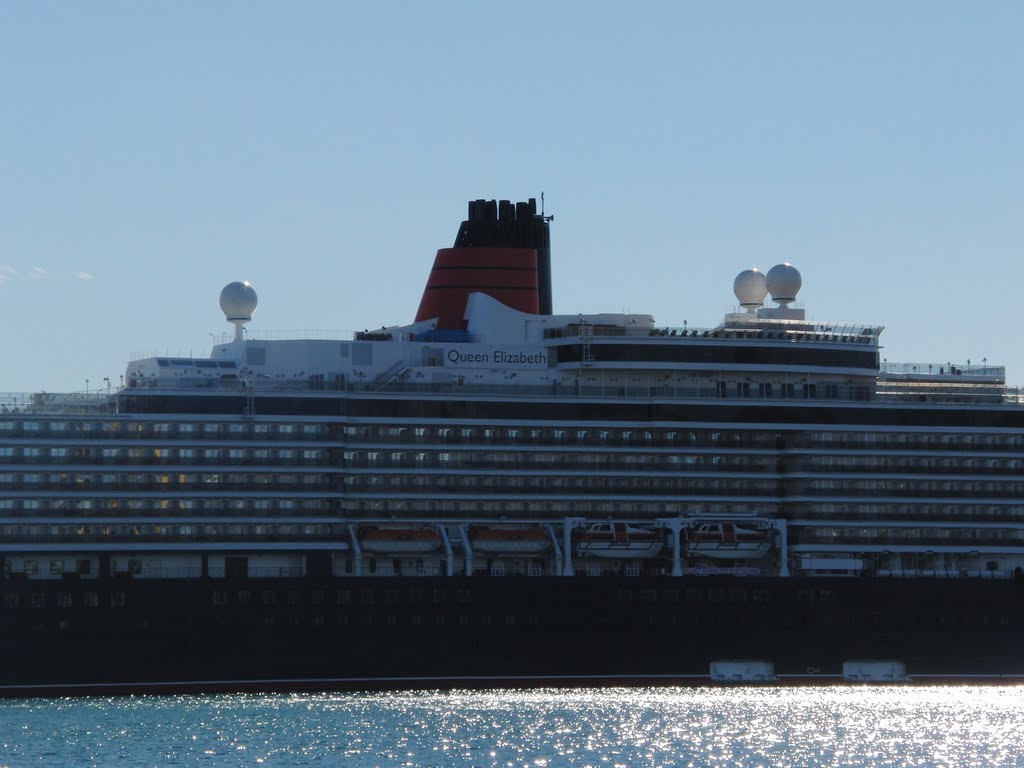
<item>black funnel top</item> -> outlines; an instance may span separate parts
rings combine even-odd
[[[537,251],[539,311],[542,315],[552,315],[552,293],[551,286],[549,218],[538,214],[536,199],[531,198],[526,202],[513,203],[507,200],[476,200],[468,202],[468,218],[461,225],[453,247],[459,248],[490,247],[531,248]]]

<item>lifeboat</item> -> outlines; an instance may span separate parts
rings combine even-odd
[[[756,559],[762,557],[769,552],[773,545],[771,531],[744,528],[728,522],[704,523],[686,531],[687,550],[691,554],[716,559]]]
[[[595,557],[641,559],[657,557],[664,546],[664,539],[660,532],[623,523],[594,523],[576,537],[576,550],[578,555]]]
[[[359,530],[360,544],[364,552],[395,554],[419,554],[431,552],[440,548],[440,535],[434,528],[363,527]]]
[[[469,529],[469,538],[474,551],[484,553],[538,554],[547,550],[550,546],[550,539],[546,531],[538,528],[525,527],[517,528],[495,528],[484,526],[475,526]]]

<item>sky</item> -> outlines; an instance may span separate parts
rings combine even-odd
[[[231,331],[218,306],[219,290],[231,280],[248,279],[260,295],[252,331],[307,329],[345,331],[411,322],[437,248],[451,246],[470,199],[544,199],[551,222],[555,312],[641,312],[668,326],[713,327],[736,304],[731,281],[742,269],[792,262],[804,276],[799,302],[817,320],[884,325],[882,357],[899,362],[1005,364],[1009,383],[1024,385],[1018,290],[1024,282],[1024,3],[1015,2],[730,2],[347,2],[9,1],[0,10],[0,392],[79,391],[119,379],[130,359],[155,354],[206,356],[214,335]]]

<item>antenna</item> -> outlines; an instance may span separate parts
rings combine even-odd
[[[547,221],[553,221],[554,215],[549,216],[545,216],[544,200],[545,196],[542,190],[541,197],[541,216],[542,220]]]

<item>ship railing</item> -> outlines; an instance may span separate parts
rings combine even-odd
[[[98,392],[80,392],[58,393],[42,392],[28,393],[0,392],[0,414],[9,414],[30,413],[35,414],[58,413],[82,413],[113,412],[117,406],[112,391],[103,390]]]
[[[355,336],[355,332],[351,331],[323,330],[318,329],[284,330],[273,330],[251,331],[244,329],[244,340],[259,341],[323,340],[334,341],[351,341]],[[235,333],[233,331],[214,335],[214,343],[219,344],[227,344],[235,341]]]
[[[740,397],[730,393],[723,396],[715,386],[618,386],[522,385],[514,386],[456,383],[423,383],[391,382],[381,385],[360,382],[343,385],[311,385],[306,382],[255,382],[252,391],[256,393],[301,392],[391,393],[412,395],[507,396],[519,398],[572,398],[583,396],[614,399],[729,400],[740,402],[818,401],[903,403],[910,402],[927,402],[941,404],[1003,404],[1018,405],[1024,403],[1024,389],[1017,387],[980,389],[973,385],[961,387],[943,385],[941,389],[900,386],[883,383],[873,392],[868,385],[838,386],[827,395],[820,385],[818,394],[808,397],[799,391],[788,397],[780,391],[762,395],[754,389]],[[102,411],[104,406],[91,406],[81,409],[83,413]],[[22,412],[40,413],[46,410],[27,406]],[[239,386],[222,386],[220,390],[239,391]],[[113,403],[105,403],[106,410],[113,412]],[[54,406],[51,412],[68,412]]]
[[[248,391],[258,394],[272,394],[278,392],[343,392],[354,394],[456,395],[460,397],[507,396],[518,398],[576,398],[581,396],[608,399],[716,400],[742,402],[862,402],[891,403],[926,402],[939,404],[1024,405],[1024,388],[995,385],[991,380],[983,384],[919,381],[883,380],[873,389],[867,384],[826,386],[819,383],[812,398],[798,389],[789,394],[779,387],[763,392],[754,387],[741,396],[731,392],[722,393],[715,385],[625,385],[599,384],[580,386],[556,383],[545,385],[517,385],[461,383],[455,381],[443,383],[425,383],[394,381],[379,384],[372,381],[312,382],[305,379],[288,381],[255,379],[249,383]],[[0,415],[37,414],[96,414],[117,412],[116,396],[104,393],[6,393],[0,394]],[[241,392],[246,388],[238,383],[219,384],[220,391]],[[159,388],[154,385],[121,390],[129,394]],[[998,368],[978,368],[977,377],[989,376]]]
[[[948,386],[926,389],[894,387],[872,391],[868,385],[838,385],[827,391],[824,385],[818,385],[815,395],[811,398],[798,390],[789,396],[776,386],[771,393],[762,394],[754,388],[747,394],[737,396],[730,392],[724,398],[716,386],[589,385],[580,387],[559,384],[510,386],[477,384],[392,382],[381,386],[351,384],[348,392],[442,395],[456,395],[463,397],[503,395],[527,398],[576,398],[581,396],[614,399],[716,400],[742,402],[880,402],[887,403],[925,402],[943,404],[1019,404],[1024,402],[1024,392],[1019,388],[979,389],[973,386]]]
[[[948,362],[940,363],[899,363],[884,361],[879,369],[882,374],[888,375],[914,377],[921,376],[958,377],[982,377],[1001,381],[1005,379],[1005,366],[995,366],[985,363],[981,365],[973,364],[969,361],[965,364]]]
[[[643,327],[583,322],[570,324],[564,327],[544,329],[544,339],[567,339],[605,337],[655,337],[717,339],[758,339],[853,344],[875,344],[882,328],[847,322],[811,322],[760,318],[750,321],[714,327],[667,326]]]

